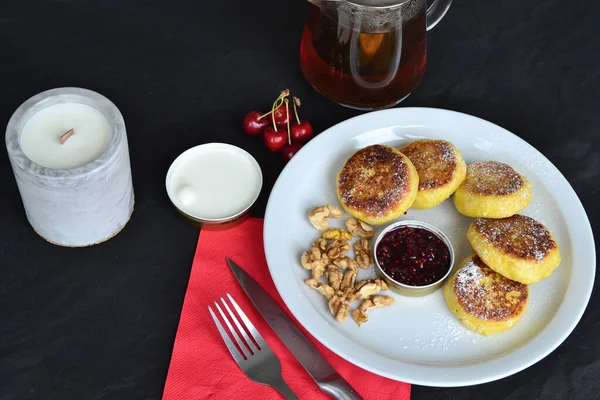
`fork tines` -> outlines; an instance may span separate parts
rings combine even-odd
[[[227,326],[229,335],[209,305],[208,307],[209,311],[229,351],[238,364],[242,362],[255,354],[265,347],[265,342],[263,338],[246,315],[231,296],[226,294],[235,311],[233,312],[223,297],[219,298],[228,313],[229,319],[224,312],[217,301],[213,303],[219,312],[220,316]],[[230,318],[237,329],[237,330],[231,325]],[[236,341],[237,347],[232,340],[231,337]],[[238,315],[242,322],[239,322]],[[240,338],[239,333],[244,338]],[[253,340],[249,337],[249,333]]]

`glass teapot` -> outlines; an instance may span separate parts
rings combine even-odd
[[[311,4],[301,41],[300,60],[302,70],[309,83],[321,94],[345,106],[363,110],[381,109],[394,106],[407,97],[421,81],[426,66],[426,33],[441,20],[449,8],[452,0],[435,0],[428,8],[426,0],[309,0]]]

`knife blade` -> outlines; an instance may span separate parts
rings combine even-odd
[[[350,400],[362,399],[352,388],[330,365],[322,355],[281,308],[275,302],[265,290],[252,279],[249,275],[230,259],[227,257],[227,262],[234,275],[251,301],[276,334],[314,380],[321,389],[337,399]]]

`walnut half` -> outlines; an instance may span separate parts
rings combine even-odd
[[[346,288],[337,292],[338,296],[343,297],[347,303],[354,302],[356,299],[356,289],[352,287],[348,287]]]
[[[318,207],[312,210],[308,215],[309,220],[313,226],[317,229],[321,231],[326,231],[329,226],[327,218],[341,218],[342,214],[341,210],[335,206],[329,205]]]
[[[340,258],[333,260],[334,265],[344,270],[348,270],[347,269],[352,271],[357,272],[358,268],[358,266],[357,262],[349,257],[345,256]]]
[[[335,293],[334,289],[329,286],[329,285],[319,282],[315,279],[309,279],[305,281],[305,284],[319,291],[327,300],[331,299],[334,295]]]
[[[319,279],[323,274],[326,266],[330,261],[330,260],[326,252],[327,248],[327,240],[323,239],[319,239],[314,243],[312,245],[310,251],[306,251],[301,255],[300,260],[302,267],[311,271],[313,279]]]
[[[336,228],[330,228],[323,232],[323,233],[321,237],[325,239],[333,240],[334,239],[341,239],[347,241],[351,240],[353,236],[349,233],[342,229]]]
[[[356,283],[355,287],[357,291],[356,296],[357,299],[366,299],[380,291],[388,290],[388,287],[384,280],[378,278],[371,280],[364,280]]]
[[[340,290],[344,291],[348,288],[350,288],[354,289],[355,282],[356,280],[357,274],[355,271],[349,270],[343,276],[342,280],[340,284]]]
[[[367,238],[362,238],[354,244],[354,251],[356,256],[356,260],[360,268],[367,269],[371,265],[373,261],[371,256],[369,242]]]
[[[300,260],[302,266],[306,269],[311,270],[312,277],[315,279],[319,279],[323,274],[328,261],[326,254],[322,254],[319,252],[311,252],[305,251],[301,256]]]
[[[367,311],[373,308],[378,307],[382,308],[383,307],[391,305],[395,303],[395,301],[392,297],[383,295],[378,295],[380,296],[375,296],[371,299],[367,299],[362,302],[359,307],[352,312],[352,316],[359,326],[363,323],[368,321]]]
[[[369,225],[355,218],[348,218],[345,223],[348,230],[352,236],[355,236],[368,239],[373,238],[374,234],[373,228]]]
[[[311,266],[312,260],[311,253],[310,253],[307,251],[305,251],[301,256],[301,265],[306,269],[310,270],[313,267]]]
[[[344,257],[346,253],[350,250],[350,245],[344,240],[338,239],[334,239],[328,246],[326,252],[327,257],[331,260],[335,260]]]
[[[344,274],[334,265],[328,265],[327,267],[326,276],[328,281],[329,281],[330,286],[335,290],[339,290],[342,282],[343,276]]]
[[[324,263],[320,261],[316,261],[318,262],[313,262],[313,267],[311,270],[311,274],[312,278],[316,280],[320,279],[323,275],[325,271],[325,263]]]
[[[348,318],[350,309],[350,305],[346,301],[344,297],[336,294],[329,300],[328,306],[330,311],[335,317],[338,322],[343,322]]]

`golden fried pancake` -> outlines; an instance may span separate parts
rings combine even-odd
[[[337,195],[342,206],[349,214],[367,223],[375,225],[386,223],[399,217],[412,205],[417,194],[419,181],[417,171],[409,159],[395,148],[384,145],[371,145],[358,151],[347,160],[337,176]]]
[[[491,268],[498,273],[510,279],[526,284],[536,283],[550,276],[553,270],[560,264],[561,258],[558,246],[553,237],[544,225],[529,217],[518,214],[507,218],[499,219],[476,219],[469,228],[467,235],[470,244],[481,259]]]
[[[476,255],[472,255],[463,261],[460,267],[446,283],[444,287],[444,297],[451,311],[468,329],[487,336],[505,331],[514,326],[525,312],[529,294],[528,287],[521,283],[510,280],[493,271]]]
[[[425,209],[438,205],[452,195],[465,178],[466,174],[466,164],[460,152],[452,143],[441,140],[433,140],[423,139],[411,143],[399,150],[409,158],[415,167],[419,176],[419,191],[412,208]]]
[[[458,211],[467,216],[475,218],[502,218],[511,216],[523,210],[529,203],[532,197],[532,185],[525,177],[517,173],[513,168],[506,164],[494,161],[471,163],[467,168],[466,178],[454,193],[454,203]]]

